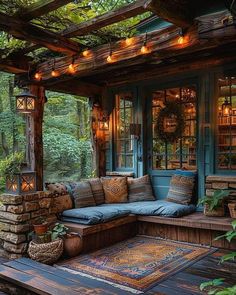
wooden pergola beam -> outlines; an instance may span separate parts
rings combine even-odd
[[[91,19],[85,22],[79,23],[81,24],[71,26],[63,31],[61,35],[68,37],[72,37],[79,36],[87,34],[92,31],[97,30],[101,28],[109,25],[132,17],[143,13],[147,11],[144,7],[146,0],[140,0],[133,3],[124,6],[120,8],[106,13]]]
[[[41,16],[57,9],[71,2],[71,0],[40,0],[27,7],[23,8],[25,9],[21,11],[16,13],[15,16],[20,18],[25,21],[29,21],[33,19],[37,18]]]
[[[3,31],[7,32],[16,38],[29,41],[41,45],[50,49],[50,50],[72,55],[79,52],[79,44],[60,35],[50,31],[42,29],[32,24],[28,23],[24,21],[0,12],[0,27]]]
[[[194,29],[193,34],[189,34],[189,39],[187,44],[178,44],[179,33],[179,29],[173,26],[164,29],[155,31],[148,34],[148,40],[147,44],[148,48],[152,54],[142,54],[141,48],[145,40],[145,34],[143,34],[133,38],[133,43],[127,46],[125,39],[111,44],[106,44],[93,49],[87,57],[79,56],[75,57],[74,62],[75,66],[77,66],[77,71],[73,75],[73,77],[80,77],[92,75],[98,71],[127,66],[147,61],[154,53],[162,50],[177,51],[194,44],[198,42],[197,33]],[[71,58],[67,57],[63,57],[55,60],[55,69],[60,72],[60,77],[54,79],[51,75],[52,68],[54,64],[53,60],[45,62],[39,65],[35,71],[42,73],[42,81],[47,83],[47,81],[54,80],[61,81],[63,76],[66,80],[71,79],[71,75],[68,72],[68,67],[71,62]],[[107,62],[107,58],[110,52],[112,48],[112,63]]]
[[[63,83],[59,82],[60,83],[47,84],[46,87],[47,90],[50,90],[73,95],[78,95],[86,97],[90,97],[95,96],[103,94],[102,93],[103,88],[102,87],[95,84],[82,81],[78,80],[79,79],[75,79]]]
[[[161,18],[177,26],[183,28],[187,28],[193,23],[194,15],[193,7],[191,10],[191,5],[190,7],[192,1],[184,0],[147,0],[145,4],[145,8],[148,10],[152,11],[153,13],[157,15]]]
[[[15,74],[20,74],[27,73],[28,71],[28,66],[29,58],[23,56],[20,58],[12,58],[0,59],[0,70],[3,71]]]

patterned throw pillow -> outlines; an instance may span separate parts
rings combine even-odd
[[[92,191],[94,199],[97,205],[99,205],[104,204],[105,200],[105,196],[102,184],[100,179],[98,178],[93,178],[88,180],[91,186]]]
[[[87,181],[83,181],[77,183],[72,192],[72,194],[74,202],[74,207],[77,208],[87,207],[92,206],[96,206],[91,187],[89,182]]]
[[[110,178],[101,178],[105,195],[105,203],[109,204],[112,203],[124,203],[128,201],[128,196],[127,181],[126,177],[112,177]]]
[[[50,191],[52,193],[56,195],[65,195],[67,193],[67,189],[64,183],[45,183],[45,185],[46,189]]]
[[[51,209],[52,213],[61,213],[66,210],[72,209],[73,207],[73,202],[71,196],[68,194],[64,195],[58,196],[52,199],[52,204]]]
[[[173,175],[171,179],[169,190],[167,197],[167,201],[168,201],[180,204],[188,205],[192,202],[193,198],[193,194],[195,185],[196,173],[189,173],[189,174],[184,171],[182,172],[178,171]]]
[[[145,175],[145,176],[134,179],[129,179],[127,180],[128,184],[128,188],[129,194],[128,199],[129,197],[129,202],[146,201],[153,201],[155,200],[155,196],[154,198],[150,180],[149,175]]]

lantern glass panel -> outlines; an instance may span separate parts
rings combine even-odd
[[[23,194],[32,193],[36,191],[36,173],[33,171],[28,171],[26,172],[22,172],[18,174],[16,174],[10,177],[7,177],[6,182],[6,191],[7,193],[20,195]]]

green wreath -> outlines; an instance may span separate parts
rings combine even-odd
[[[181,105],[176,103],[177,102],[166,102],[164,107],[159,112],[156,120],[156,124],[155,128],[158,138],[162,141],[171,143],[182,137],[183,133],[184,133],[185,123],[185,118]],[[166,132],[165,127],[165,120],[171,120],[176,122],[174,130]]]

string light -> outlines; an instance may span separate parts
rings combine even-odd
[[[90,51],[86,49],[86,50],[83,51],[82,54],[84,57],[88,57],[90,55]]]
[[[126,45],[129,46],[133,44],[134,40],[134,38],[132,37],[127,37],[125,41]]]
[[[179,34],[179,36],[177,42],[179,45],[182,45],[188,42],[189,37],[188,36],[184,34],[183,29],[180,29]]]
[[[41,81],[42,79],[42,75],[38,72],[37,71],[34,75],[34,77],[37,81]]]
[[[75,57],[73,55],[72,60],[71,64],[68,66],[68,72],[71,74],[75,74],[76,72],[76,67],[74,63],[74,61]]]
[[[60,75],[59,71],[55,70],[55,60],[54,58],[53,68],[52,66],[51,76],[55,78],[56,77],[60,76]]]
[[[107,62],[110,63],[114,62],[114,60],[112,56],[111,42],[110,44],[110,52],[107,58]]]
[[[142,48],[141,46],[141,50],[140,50],[142,54],[146,54],[149,53],[149,50],[147,46],[147,31],[146,33],[145,38]]]

